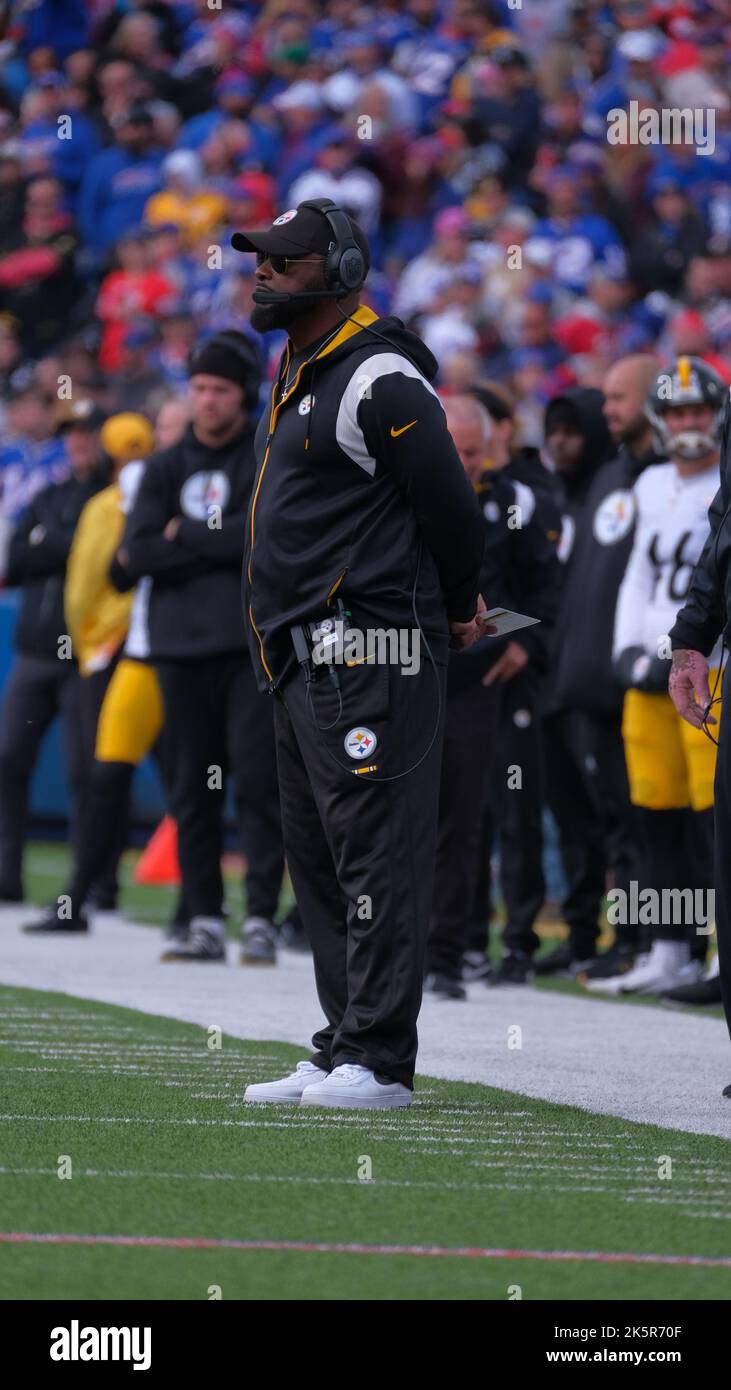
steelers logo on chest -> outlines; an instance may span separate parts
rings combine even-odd
[[[613,545],[628,535],[635,521],[636,505],[632,492],[626,489],[618,489],[608,494],[602,501],[595,512],[593,520],[593,535],[600,545]]]
[[[309,414],[314,405],[316,398],[314,395],[308,394],[303,397],[298,406],[298,413],[302,416]]]
[[[181,489],[180,498],[180,506],[184,515],[195,520],[208,520],[214,507],[224,511],[230,496],[230,483],[226,474],[220,471],[194,473],[188,478]]]
[[[501,514],[499,503],[494,500],[490,500],[483,505],[483,513],[487,521],[494,523],[499,522]]]

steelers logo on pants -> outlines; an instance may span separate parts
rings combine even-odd
[[[358,761],[363,760],[374,752],[377,745],[377,738],[373,731],[364,726],[356,726],[347,733],[344,740],[344,746],[346,751],[351,758]]]

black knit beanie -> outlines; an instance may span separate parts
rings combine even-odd
[[[232,330],[214,336],[193,349],[188,360],[188,377],[201,373],[215,376],[235,382],[243,388],[248,398],[257,395],[262,375],[260,358],[256,346],[245,334]]]

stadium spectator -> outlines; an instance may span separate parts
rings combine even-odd
[[[0,310],[13,316],[20,325],[22,347],[29,356],[35,357],[55,346],[66,334],[79,291],[79,285],[75,270],[76,230],[71,216],[62,209],[60,184],[55,178],[38,177],[27,185],[22,225],[17,236],[7,240],[0,261]]]
[[[125,232],[139,227],[149,198],[162,184],[163,151],[154,143],[153,120],[148,107],[138,103],[120,112],[112,118],[114,143],[91,158],[82,183],[79,210],[79,222],[88,249],[99,263]]]
[[[120,409],[125,405],[134,411],[141,411],[148,414],[154,413],[151,406],[156,394],[167,393],[165,377],[162,371],[152,363],[151,354],[159,340],[159,327],[143,320],[139,324],[125,327],[121,350],[121,364],[113,379],[113,394],[115,403]]]
[[[535,239],[545,239],[553,247],[553,269],[559,284],[574,294],[581,294],[586,290],[591,269],[598,264],[624,269],[625,263],[624,249],[616,231],[606,219],[594,213],[581,212],[574,170],[564,164],[550,171],[547,178],[547,215],[539,220],[533,230]]]
[[[202,186],[202,173],[199,159],[193,151],[183,149],[169,154],[162,163],[163,188],[151,197],[144,209],[144,221],[151,226],[163,224],[176,226],[182,234],[183,245],[188,245],[201,235],[206,235],[226,219],[228,200]]]
[[[127,328],[144,319],[152,320],[159,315],[163,306],[174,298],[176,288],[160,271],[151,267],[145,235],[138,230],[124,234],[116,245],[117,268],[111,270],[102,282],[95,308],[96,316],[104,326],[98,357],[100,365],[105,371],[114,372],[122,365]]]
[[[652,197],[652,222],[644,231],[642,238],[633,245],[630,263],[630,275],[640,293],[660,290],[674,296],[681,288],[691,259],[705,255],[707,236],[701,215],[691,204],[687,193],[679,176],[656,174],[651,178],[649,191]]]
[[[382,194],[381,186],[375,174],[358,164],[358,142],[347,127],[336,127],[325,131],[321,138],[321,145],[314,158],[312,168],[299,176],[288,191],[286,197],[288,205],[293,206],[314,196],[327,196],[353,216],[370,236],[375,235],[379,223]]]
[[[479,266],[479,257],[476,245],[469,240],[469,218],[463,210],[457,207],[450,207],[439,212],[434,221],[434,239],[428,250],[408,264],[400,278],[394,302],[395,312],[407,321],[429,308],[434,294],[459,277],[460,273],[470,264]]]

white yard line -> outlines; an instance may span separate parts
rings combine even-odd
[[[492,989],[473,983],[466,1003],[425,1000],[420,1021],[419,1072],[441,1078],[480,1082],[525,1095],[666,1128],[731,1138],[731,1102],[720,1095],[731,1078],[731,1052],[724,1022],[673,1010],[628,1006],[526,987]],[[0,983],[50,990],[221,1029],[224,1034],[260,1041],[275,1040],[301,1044],[303,1057],[322,1017],[315,992],[310,958],[282,951],[277,968],[240,969],[236,947],[229,945],[229,965],[160,964],[162,937],[154,928],[104,923],[87,938],[33,938],[18,932],[18,924],[28,918],[28,907],[0,909]],[[51,1035],[39,1044],[51,1057],[64,1041]],[[522,1029],[521,1047],[514,1046],[516,1024]],[[110,1060],[108,1047],[97,1050],[98,1059]],[[149,1044],[150,1057],[160,1047]],[[180,1048],[177,1061],[189,1050]]]

